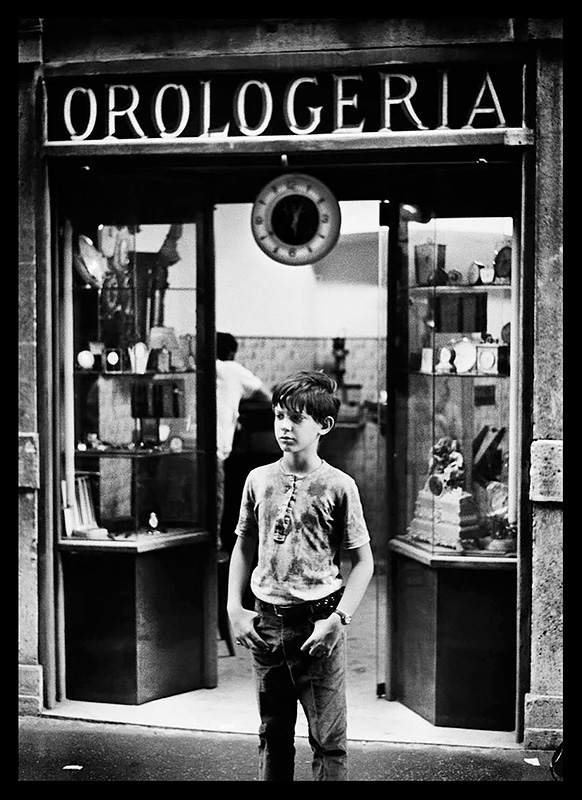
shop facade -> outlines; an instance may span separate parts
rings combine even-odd
[[[314,365],[335,370],[346,402],[331,460],[353,453],[366,481],[369,443],[381,454],[380,489],[370,501],[375,553],[385,578],[382,693],[411,707],[435,725],[512,730],[527,748],[553,748],[562,739],[562,19],[102,20],[19,20],[19,236],[19,709],[25,715],[56,707],[64,697],[131,704],[218,685],[216,643],[221,614],[215,540],[215,351],[218,237],[216,209],[233,203],[248,206],[248,226],[260,254],[285,268],[316,264],[318,288],[348,268],[364,271],[362,254],[339,237],[339,203],[376,202],[378,272],[371,280],[384,303],[375,345],[333,339],[333,361],[309,351]],[[289,353],[275,328],[270,345],[242,342],[274,379],[312,344],[298,338]],[[450,232],[450,221],[488,221],[492,230],[483,241]],[[360,347],[360,361],[373,361],[373,377],[359,367],[357,384],[344,379],[346,353],[353,365]]]

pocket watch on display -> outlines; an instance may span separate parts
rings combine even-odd
[[[319,180],[308,175],[295,173],[282,175],[269,182],[259,193],[254,202],[251,215],[251,229],[256,242],[263,252],[279,263],[290,265],[303,265],[315,263],[329,253],[337,242],[340,233],[341,215],[339,204],[330,189]]]
[[[104,355],[104,372],[118,372],[123,371],[122,352],[119,348],[106,349]]]

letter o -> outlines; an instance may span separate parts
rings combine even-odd
[[[256,80],[249,80],[238,87],[235,94],[234,104],[234,115],[236,123],[242,133],[247,136],[257,136],[264,132],[270,123],[273,111],[273,101],[271,92],[269,86],[264,82]],[[247,123],[245,108],[246,93],[249,87],[255,85],[261,93],[262,97],[262,113],[258,125],[254,128],[249,127]]]
[[[68,132],[73,140],[85,140],[93,131],[96,123],[97,115],[97,100],[93,90],[82,87],[75,87],[67,93],[64,101],[63,110],[63,114],[64,122]],[[77,92],[87,96],[89,101],[89,117],[87,125],[85,129],[82,133],[77,133],[73,125],[71,117],[71,108],[73,96]]]
[[[183,132],[188,122],[190,113],[190,101],[189,96],[184,86],[180,84],[165,84],[158,92],[155,98],[154,107],[154,118],[161,138],[176,138]],[[174,131],[168,132],[162,118],[162,103],[164,95],[169,88],[178,91],[181,110],[181,118],[177,127]]]

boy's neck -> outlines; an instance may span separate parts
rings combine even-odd
[[[303,477],[319,468],[323,461],[316,451],[310,454],[298,453],[284,453],[281,460],[281,467],[284,472],[295,475],[299,477]]]

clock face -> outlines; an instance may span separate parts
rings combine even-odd
[[[287,265],[302,265],[315,263],[329,253],[337,242],[340,232],[341,214],[338,202],[327,186],[317,179],[303,174],[286,174],[276,178],[263,187],[254,203],[251,216],[251,228],[257,245],[274,260]]]
[[[480,353],[479,362],[479,368],[485,370],[491,370],[495,365],[496,357],[495,353],[491,350],[484,350]]]

